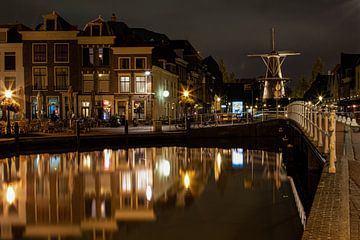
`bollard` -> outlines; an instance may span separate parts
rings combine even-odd
[[[324,118],[324,126],[325,136],[324,153],[329,153],[329,131],[328,126],[329,122],[328,115],[328,109],[325,109]]]
[[[128,120],[125,120],[124,129],[125,127],[125,134],[128,134]]]
[[[77,144],[78,148],[80,145],[80,121],[77,120],[76,123],[76,130]]]
[[[323,110],[319,109],[318,116],[318,147],[322,147],[323,145],[322,129],[322,111]]]
[[[351,123],[351,118],[349,117],[347,117],[346,122],[345,124],[348,125],[352,124]]]
[[[19,126],[18,122],[15,122],[14,128],[14,132],[16,140],[18,140],[19,136]]]
[[[336,173],[335,160],[336,162],[336,123],[335,114],[335,110],[331,110],[330,117],[329,129],[330,135],[330,147],[329,166],[329,173]]]

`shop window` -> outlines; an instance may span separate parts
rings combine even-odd
[[[48,109],[47,107],[48,113],[48,118],[55,119],[53,118],[58,118],[60,113],[59,112],[59,101],[58,97],[48,97]]]
[[[143,119],[145,118],[144,101],[136,101],[134,102],[133,113],[133,118],[136,119]]]

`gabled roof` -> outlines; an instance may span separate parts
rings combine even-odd
[[[165,34],[163,34],[151,31],[144,28],[131,28],[132,34],[142,39],[144,43],[146,43],[158,45],[169,44],[170,40]]]
[[[44,15],[43,14],[43,18],[44,22],[36,26],[35,30],[38,31],[43,31],[45,30],[45,26],[44,25],[45,19],[51,19],[55,17],[56,19],[57,24],[57,28],[56,31],[74,31],[78,30],[77,27],[72,25],[59,15],[57,12],[53,11],[54,12]]]
[[[86,24],[83,30],[79,35],[82,36],[90,36],[91,34],[91,26],[94,25],[101,25],[101,36],[114,36],[114,34],[111,29],[108,23],[109,22],[104,21],[103,17],[100,14],[97,18],[91,21]]]
[[[2,28],[13,29],[13,28],[17,31],[32,31],[32,29],[31,28],[24,25],[20,23],[11,23],[7,24],[0,24],[0,28]]]
[[[189,55],[198,54],[198,53],[195,49],[190,43],[188,40],[171,40],[170,44],[173,49],[183,49],[184,51],[184,55]]]

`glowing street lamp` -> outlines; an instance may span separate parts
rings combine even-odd
[[[318,98],[321,103],[323,99],[323,96],[319,96]]]
[[[15,190],[14,190],[13,186],[8,186],[7,190],[6,191],[6,202],[7,200],[8,204],[12,205],[10,204],[14,203],[16,196]]]
[[[187,190],[190,186],[190,177],[188,172],[187,171],[184,177],[183,184],[184,182],[184,186]]]
[[[189,97],[189,91],[188,90],[184,90],[183,95],[185,97]]]

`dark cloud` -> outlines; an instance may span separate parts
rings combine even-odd
[[[116,0],[27,0],[13,0],[2,4],[3,10],[0,19],[1,23],[18,21],[34,27],[40,20],[43,14],[56,10],[66,19],[75,25],[81,27],[88,21],[102,15],[107,19],[115,12],[119,19],[132,27],[143,27],[166,34],[170,37],[175,39],[188,39],[205,56],[210,54],[219,59],[224,59],[230,71],[234,71],[239,77],[252,77],[262,75],[265,71],[260,60],[247,58],[245,54],[267,52],[270,47],[270,28],[274,26],[276,30],[276,41],[278,50],[289,50],[300,51],[302,55],[287,59],[284,66],[284,73],[295,79],[310,75],[312,65],[318,57],[322,57],[327,69],[331,69],[339,60],[340,52],[349,52],[360,53],[360,2],[356,0],[292,0],[254,0],[250,1],[240,0],[174,0],[170,1],[158,0],[147,1],[143,0],[122,1]]]

